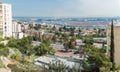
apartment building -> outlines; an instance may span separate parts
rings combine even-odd
[[[11,37],[12,35],[12,14],[11,9],[12,11],[11,6],[11,4],[7,4],[0,2],[0,37],[4,38],[7,37]]]
[[[23,38],[23,33],[21,29],[22,29],[21,24],[20,24],[16,21],[14,21],[12,25],[12,36],[17,39],[19,39]]]
[[[115,57],[114,55],[115,61],[115,63],[118,65],[120,65],[120,22],[116,22],[116,24],[114,21],[114,43],[115,55],[114,53]],[[110,50],[111,36],[111,28],[110,24],[107,28],[107,45],[108,51],[107,49],[107,54],[110,55]]]

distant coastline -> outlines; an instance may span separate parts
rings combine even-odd
[[[57,20],[62,21],[69,21],[82,22],[109,22],[113,21],[111,20],[120,21],[120,17],[29,17],[25,16],[27,17],[23,16],[13,16],[13,20],[17,20],[15,19],[20,20],[29,20],[33,19],[37,20],[41,20],[54,21],[59,21]]]

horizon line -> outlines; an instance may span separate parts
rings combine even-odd
[[[38,17],[45,18],[117,18],[118,17],[119,19],[120,16],[92,16],[80,17],[73,17],[69,16],[71,17],[65,16],[56,17],[58,16],[54,17],[56,16],[11,16],[14,17],[36,17],[40,18]]]

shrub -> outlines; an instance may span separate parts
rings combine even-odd
[[[79,54],[79,51],[74,51],[74,54]]]
[[[13,54],[11,57],[11,58],[16,60],[17,61],[21,61],[21,56],[20,56],[17,54]]]
[[[4,48],[0,49],[0,56],[6,56],[6,58],[9,54],[9,49],[7,48]]]
[[[5,65],[2,63],[0,63],[0,68],[5,68]]]
[[[13,72],[45,72],[47,71],[43,71],[43,68],[30,63],[26,63],[22,64],[9,64],[8,66],[12,71]]]

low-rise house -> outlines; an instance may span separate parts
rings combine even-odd
[[[44,35],[43,33],[44,37],[48,38],[52,38],[54,35],[54,33],[44,33]]]
[[[36,34],[43,35],[44,34],[44,30],[36,30],[30,29],[32,30],[27,30],[27,32],[26,33],[31,36],[35,35]]]
[[[41,43],[42,42],[36,41],[32,41],[32,45],[35,46],[39,46]]]
[[[92,39],[96,42],[107,42],[107,38],[94,38]]]
[[[102,48],[103,46],[103,44],[101,43],[93,43],[94,46],[98,48]]]
[[[98,48],[103,48],[103,47],[108,45],[105,44],[104,46],[103,43],[94,43],[92,44]]]
[[[81,39],[77,39],[76,42],[77,47],[78,46],[83,45],[83,41]]]
[[[51,44],[51,46],[52,46],[54,50],[64,51],[65,49],[63,44],[59,44],[55,43],[57,44]]]
[[[76,42],[74,41],[70,43],[75,46],[76,44]]]
[[[82,33],[88,35],[86,34],[90,34],[94,31],[92,30],[88,30],[84,29],[83,28]]]
[[[44,67],[49,68],[48,65],[51,63],[56,63],[57,62],[62,63],[68,67],[73,68],[74,66],[77,70],[78,69],[82,66],[79,65],[81,64],[76,62],[70,61],[69,61],[66,59],[64,59],[56,57],[42,56],[34,60],[34,64],[42,66],[46,66]]]
[[[107,38],[93,38],[93,40],[98,40],[107,41]]]

